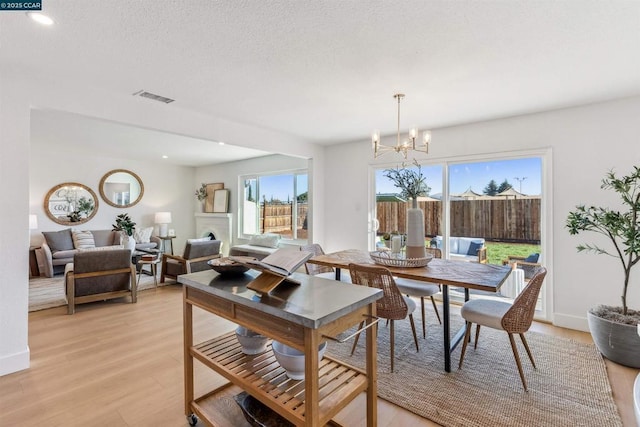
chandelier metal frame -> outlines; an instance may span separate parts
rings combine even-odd
[[[422,152],[428,154],[429,152],[429,145],[431,141],[431,132],[427,130],[428,131],[423,132],[422,144],[415,145],[418,132],[417,128],[411,128],[409,132],[408,138],[401,142],[400,131],[400,103],[405,94],[397,93],[393,96],[397,101],[397,138],[395,146],[382,145],[379,131],[374,131],[372,135],[372,146],[374,153],[374,158],[391,151],[402,154],[406,160],[409,151],[413,151]]]

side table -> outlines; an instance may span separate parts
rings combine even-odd
[[[154,259],[148,260],[142,259],[142,258],[138,260],[137,264],[139,268],[138,275],[138,285],[140,282],[141,276],[145,265],[150,265],[150,272],[153,277],[154,281],[154,286],[157,287],[157,265],[161,262],[161,258],[156,256]]]
[[[40,276],[39,268],[38,265],[36,257],[35,250],[39,248],[35,246],[31,246],[29,249],[29,277],[35,277]]]
[[[159,237],[162,241],[162,252],[165,253],[169,253],[173,256],[173,249],[172,240],[177,236],[159,236]],[[170,252],[167,251],[167,243],[171,244],[170,245]]]

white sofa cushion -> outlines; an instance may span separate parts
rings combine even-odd
[[[249,245],[265,247],[270,248],[277,248],[280,240],[280,235],[276,234],[266,233],[265,234],[253,235],[250,240]]]
[[[137,244],[138,243],[150,243],[150,240],[154,227],[147,227],[143,228],[134,230],[134,232],[133,236]]]

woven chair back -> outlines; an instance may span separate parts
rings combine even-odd
[[[355,284],[380,289],[383,291],[383,297],[377,301],[377,316],[383,318],[393,320],[402,320],[408,315],[408,307],[394,280],[392,275],[389,270],[383,267],[351,263],[349,267],[352,282]]]
[[[305,270],[308,275],[316,275],[321,273],[334,272],[333,268],[327,266],[323,266],[309,263],[305,263]],[[325,254],[322,248],[319,244],[312,244],[308,245],[300,246],[300,251],[307,251],[313,253],[314,256],[321,255]]]
[[[527,331],[531,325],[535,312],[535,308],[540,290],[547,272],[544,267],[539,267],[529,282],[513,302],[512,306],[505,314],[502,319],[501,323],[504,330],[510,333],[523,333]]]

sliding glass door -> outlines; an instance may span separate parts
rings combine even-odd
[[[421,170],[430,189],[427,196],[417,199],[425,217],[425,245],[442,249],[443,257],[460,262],[476,262],[512,266],[514,270],[498,294],[482,296],[510,300],[516,297],[531,277],[531,272],[545,261],[543,226],[545,195],[543,191],[545,153],[536,153],[518,156],[469,159],[421,164]],[[405,229],[407,201],[403,199],[385,172],[396,166],[375,169],[375,205],[374,210],[379,226],[374,241],[376,247],[384,247],[389,244],[385,238],[394,233],[404,233]],[[538,306],[540,314],[544,315],[544,287]],[[454,300],[458,296],[453,292]]]

